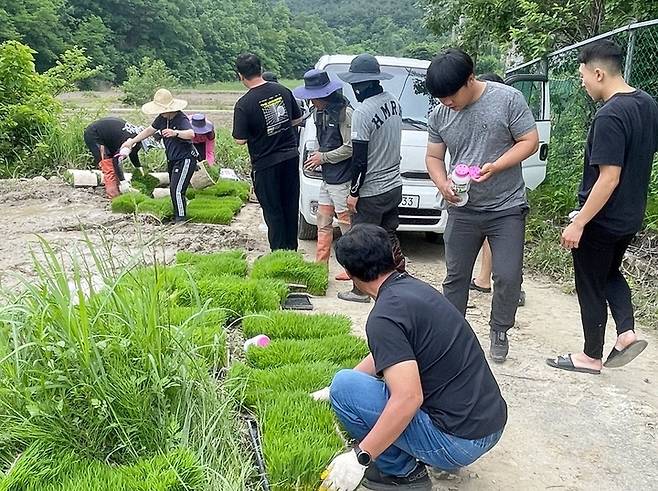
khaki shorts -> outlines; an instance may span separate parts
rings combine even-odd
[[[348,210],[347,205],[347,198],[348,198],[351,185],[350,181],[340,184],[328,184],[323,181],[321,185],[318,201],[319,205],[333,206],[336,213],[342,213]]]

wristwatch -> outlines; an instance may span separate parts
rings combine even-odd
[[[356,452],[357,461],[360,465],[368,467],[372,462],[372,458],[370,454],[366,451],[362,450],[357,444],[354,448],[355,454]]]

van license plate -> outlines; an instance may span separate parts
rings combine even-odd
[[[405,208],[419,208],[420,196],[416,195],[403,195],[402,198],[401,202],[399,206]]]

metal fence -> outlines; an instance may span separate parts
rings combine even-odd
[[[550,84],[551,118],[552,122],[547,184],[562,187],[574,188],[578,181],[582,167],[583,151],[587,130],[596,111],[599,106],[590,99],[581,84],[578,70],[579,66],[577,59],[580,48],[602,39],[609,39],[622,46],[625,51],[624,70],[625,79],[632,86],[646,91],[658,101],[658,19],[632,24],[555,51],[540,59],[536,59],[513,68],[507,71],[507,76],[523,74],[542,74],[548,77]],[[654,162],[655,170],[650,189],[650,198],[658,201],[658,163]],[[647,212],[654,215],[655,225],[658,230],[658,209]]]

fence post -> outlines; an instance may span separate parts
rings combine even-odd
[[[635,30],[631,29],[629,32],[629,37],[626,56],[624,71],[624,78],[627,83],[631,83],[630,80],[631,75],[635,43]]]
[[[548,58],[549,57],[545,56],[540,60],[539,68],[540,66],[540,73],[548,77],[549,71],[549,63]]]

